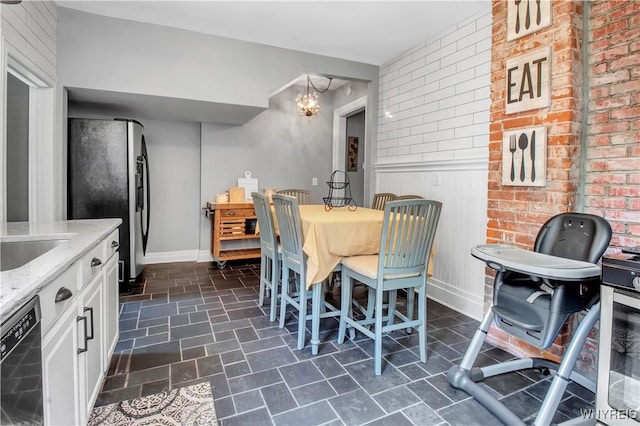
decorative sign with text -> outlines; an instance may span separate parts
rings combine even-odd
[[[531,186],[542,187],[546,185],[547,142],[546,127],[544,126],[512,130],[503,132],[502,167],[502,185],[517,186]]]
[[[534,51],[511,59],[507,59],[506,64],[506,81],[505,112],[509,114],[517,112],[546,107],[550,105],[551,82],[550,76],[551,64],[551,47],[546,47]]]
[[[508,11],[507,22],[508,26],[507,33],[507,40],[510,41],[532,33],[551,24],[551,0],[507,0],[507,13]]]

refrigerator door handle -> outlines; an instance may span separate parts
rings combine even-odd
[[[144,183],[146,181],[146,186],[145,190],[146,194],[146,230],[141,216],[142,244],[143,242],[143,254],[146,254],[146,250],[148,238],[149,229],[150,211],[150,189],[149,166],[148,155],[146,145],[144,134],[142,136],[142,148],[141,146],[144,168],[142,174]]]

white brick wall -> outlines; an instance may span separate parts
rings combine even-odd
[[[50,83],[55,83],[56,79],[57,35],[57,10],[54,2],[31,0],[15,5],[0,4],[0,13],[1,17],[0,30],[5,39],[6,43],[10,44],[17,60],[24,66],[40,78]]]
[[[447,160],[462,158],[486,158],[488,154],[490,91],[491,33],[491,11],[469,18],[438,37],[424,41],[381,66],[380,73],[377,163],[396,163]]]

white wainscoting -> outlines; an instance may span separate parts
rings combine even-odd
[[[454,160],[413,163],[375,164],[376,180],[376,192],[390,192],[398,194],[414,194],[443,202],[443,207],[434,243],[434,270],[427,291],[429,297],[477,320],[481,320],[483,315],[484,281],[484,263],[470,256],[471,247],[486,242],[487,206],[487,184],[488,164],[486,159],[462,159]]]

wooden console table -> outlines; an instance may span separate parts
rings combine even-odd
[[[251,259],[260,257],[259,237],[256,233],[257,218],[254,209],[253,203],[214,203],[208,202],[207,207],[210,213],[212,228],[212,238],[211,253],[219,268],[224,268],[227,260]]]

